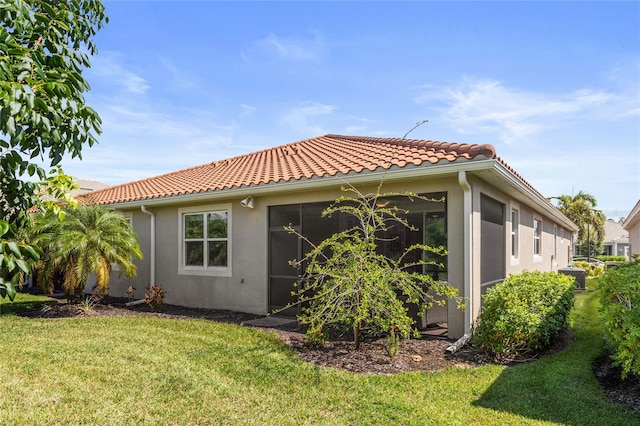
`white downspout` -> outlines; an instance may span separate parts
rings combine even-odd
[[[147,209],[143,204],[141,207],[141,211],[146,214],[150,216],[151,223],[150,224],[150,281],[149,286],[154,285],[155,283],[155,263],[156,259],[155,250],[155,214]],[[124,304],[127,306],[131,306],[140,304],[145,303],[145,298],[137,300]]]
[[[463,190],[463,212],[464,256],[463,260],[464,266],[464,295],[469,299],[466,301],[464,319],[464,335],[457,341],[448,347],[446,351],[453,354],[470,340],[472,336],[473,312],[473,288],[472,284],[473,264],[473,240],[472,195],[471,186],[467,180],[465,171],[458,172],[458,180],[460,185]]]

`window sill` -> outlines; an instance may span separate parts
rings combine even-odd
[[[232,277],[231,268],[203,268],[193,267],[191,268],[180,268],[178,272],[179,275],[206,276]]]

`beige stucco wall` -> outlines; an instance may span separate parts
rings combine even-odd
[[[629,245],[630,249],[629,253],[630,257],[634,255],[640,255],[640,220],[633,225],[633,226],[628,229],[629,233]]]
[[[477,179],[475,183],[474,206],[479,209],[480,197],[481,193],[505,204],[505,241],[507,261],[506,266],[506,275],[519,273],[526,270],[552,271],[557,272],[559,268],[569,265],[571,241],[571,231],[563,226],[548,215],[544,214],[524,203],[515,199]],[[511,209],[519,210],[519,242],[516,257],[511,256]],[[542,221],[541,252],[539,256],[534,255],[533,238],[533,219]],[[478,212],[474,207],[474,213]]]
[[[146,206],[156,217],[156,258],[155,283],[166,290],[165,303],[201,308],[227,309],[266,315],[268,308],[268,206],[335,200],[341,190],[337,187],[312,191],[298,191],[275,195],[254,196],[254,209],[240,206],[241,197],[180,205],[180,208],[225,204],[230,204],[231,230],[231,276],[204,276],[180,274],[178,260],[179,234],[179,210],[178,206]],[[505,194],[486,184],[481,179],[469,179],[473,189],[473,228],[478,231],[473,238],[473,313],[476,317],[480,309],[480,194],[484,193],[506,205],[505,211],[507,222],[505,227],[507,275],[527,269],[554,270],[568,263],[568,247],[570,242],[566,237],[562,240],[553,237],[553,224],[549,218],[539,215],[543,222],[543,251],[540,259],[535,259],[532,252],[533,210],[521,203],[516,203]],[[401,192],[410,191],[418,193],[447,192],[448,230],[448,281],[462,294],[464,290],[464,227],[463,192],[455,175],[447,178],[424,178],[384,183],[383,192]],[[135,285],[137,298],[142,297],[150,279],[150,217],[137,208],[126,210],[132,214],[132,222],[145,258],[138,262],[138,276],[132,280],[112,276],[110,287],[112,296],[124,297],[128,285]],[[520,238],[520,252],[518,262],[512,262],[510,244],[510,207],[518,205],[521,213]],[[464,332],[464,312],[450,303],[448,309],[449,337],[460,337]],[[361,191],[375,191],[375,186],[358,185]],[[557,257],[552,258],[554,243],[557,247]]]
[[[633,255],[640,255],[640,199],[632,209],[628,216],[625,220],[623,224],[623,228],[629,233],[629,258],[632,259]]]

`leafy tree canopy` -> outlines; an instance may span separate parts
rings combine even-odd
[[[65,154],[80,158],[83,145],[92,146],[101,130],[101,121],[97,113],[85,104],[84,93],[90,89],[81,72],[90,66],[89,57],[97,52],[92,38],[108,20],[101,0],[74,0],[62,1],[40,0],[12,0],[0,2],[0,226],[3,256],[0,260],[0,296],[12,298],[15,293],[14,285],[19,276],[29,270],[38,253],[29,246],[18,242],[18,229],[26,222],[28,210],[36,204],[44,208],[53,206],[51,200],[69,190],[69,180],[58,167],[48,176],[46,168],[58,165]],[[41,200],[41,185],[35,181],[45,181],[45,192],[51,197]]]
[[[588,240],[598,245],[603,243],[605,236],[605,228],[604,226],[606,219],[605,215],[600,211],[595,209],[597,202],[594,196],[583,191],[579,191],[576,195],[572,196],[566,195],[562,195],[550,198],[558,200],[557,206],[562,212],[566,216],[574,222],[579,227],[577,244],[586,245]]]
[[[79,0],[52,2],[48,0],[15,0],[0,3],[0,191],[1,195],[0,212],[3,219],[13,222],[36,202],[37,184],[22,179],[27,175],[41,181],[46,179],[48,172],[34,160],[56,166],[66,154],[80,158],[83,145],[92,146],[101,130],[101,121],[96,111],[85,105],[84,92],[89,91],[89,85],[82,75],[82,71],[90,66],[89,57],[97,52],[91,37],[108,21],[103,6],[99,0]]]

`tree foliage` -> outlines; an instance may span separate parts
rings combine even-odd
[[[89,55],[97,53],[92,38],[107,19],[100,0],[84,0],[52,2],[47,0],[16,0],[0,4],[0,151],[0,191],[3,195],[1,209],[3,217],[10,220],[16,215],[29,209],[37,192],[36,184],[21,180],[22,175],[37,176],[39,180],[46,180],[46,170],[37,164],[34,159],[47,159],[52,167],[57,165],[67,153],[80,158],[83,145],[94,145],[101,122],[97,113],[85,104],[84,93],[89,90],[89,85],[82,75],[82,71],[90,66]]]
[[[90,274],[94,273],[96,277],[96,289],[105,295],[108,291],[108,284],[113,265],[118,264],[120,273],[128,277],[136,276],[136,266],[132,259],[142,259],[142,253],[137,241],[137,237],[128,220],[120,213],[97,205],[81,206],[74,208],[67,208],[63,220],[50,213],[40,215],[34,219],[32,239],[44,254],[38,267],[38,282],[46,292],[52,292],[58,278],[68,298],[80,296],[85,288]]]
[[[0,221],[10,227],[2,234],[20,247],[14,238],[20,227],[26,223],[29,209],[38,204],[44,209],[56,206],[50,201],[67,192],[68,182],[59,168],[47,173],[49,167],[58,165],[65,154],[81,158],[81,147],[94,145],[101,123],[97,113],[85,104],[84,93],[89,90],[89,85],[82,75],[83,69],[90,67],[89,56],[97,53],[92,38],[107,21],[103,5],[97,0],[52,1],[48,0],[13,0],[0,2]],[[0,275],[4,282],[14,272],[8,268],[13,264],[3,264]],[[11,252],[13,256],[28,263],[33,256]],[[42,200],[42,187],[38,182],[46,182],[44,191],[51,196]],[[13,292],[0,292],[0,296],[12,296]]]
[[[16,285],[20,284],[25,274],[29,273],[31,269],[31,264],[39,259],[39,253],[37,249],[27,244],[15,241],[15,239],[5,239],[5,236],[10,235],[11,230],[7,221],[0,221],[0,270],[3,272],[0,275],[0,298],[8,297],[12,301],[16,293]]]
[[[321,213],[323,217],[339,214],[355,219],[351,228],[335,233],[316,245],[289,226],[288,231],[304,239],[312,248],[303,259],[292,261],[293,266],[307,264],[305,272],[299,281],[295,292],[302,307],[298,320],[303,324],[309,324],[307,336],[315,345],[323,342],[328,328],[334,327],[352,329],[356,349],[358,348],[363,334],[379,335],[390,332],[395,336],[408,337],[412,331],[415,320],[408,315],[408,304],[416,304],[422,312],[436,303],[442,305],[450,298],[456,297],[457,290],[442,282],[434,281],[429,275],[410,271],[413,267],[428,264],[427,260],[404,262],[408,254],[417,250],[438,255],[446,255],[445,247],[430,247],[424,244],[416,244],[406,248],[400,258],[388,258],[377,249],[384,232],[392,227],[412,228],[404,216],[408,213],[389,202],[388,197],[399,194],[380,194],[381,185],[375,193],[364,194],[351,186],[342,189],[348,194],[340,197]],[[416,194],[405,194],[409,197],[418,198]]]
[[[581,246],[586,246],[590,242],[592,246],[588,252],[595,254],[599,254],[601,250],[598,249],[604,240],[605,236],[605,226],[606,216],[600,211],[595,209],[597,202],[594,196],[583,191],[579,191],[576,195],[572,196],[566,195],[562,195],[550,198],[558,200],[558,207],[562,213],[574,222],[579,227],[577,244]]]
[[[598,290],[601,303],[601,311],[603,319],[603,326],[608,344],[612,352],[612,357],[614,364],[620,367],[622,378],[626,378],[630,374],[640,378],[640,314],[640,261],[636,257],[633,262],[622,264],[608,270],[601,280]]]

